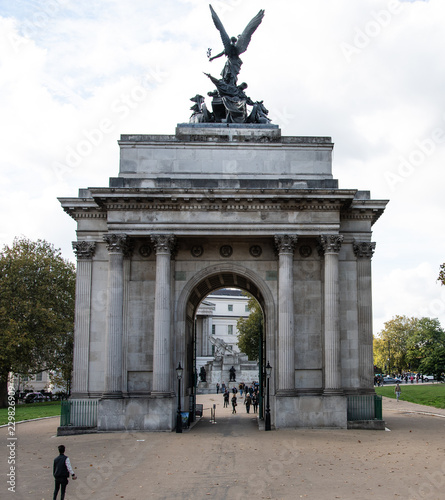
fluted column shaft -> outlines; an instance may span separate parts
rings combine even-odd
[[[76,304],[75,313],[74,336],[73,371],[72,394],[72,398],[79,398],[88,396],[89,356],[89,344],[91,312],[91,297],[92,259],[95,249],[95,242],[79,241],[81,242],[73,242],[73,248],[77,256],[76,285]]]
[[[211,354],[211,349],[212,345],[210,341],[211,329],[211,317],[206,315],[203,319],[203,345],[205,345],[205,349],[204,354],[206,356],[210,356]]]
[[[107,308],[106,344],[105,355],[105,388],[102,398],[122,398],[123,333],[123,264],[124,252],[127,247],[127,235],[120,235],[112,234],[104,236],[109,253]]]
[[[278,342],[279,346],[278,353],[278,391],[291,391],[295,389],[295,349],[294,326],[294,305],[293,282],[293,259],[294,247],[297,241],[297,237],[292,235],[277,235],[275,238],[275,243],[278,250],[279,258],[278,287]]]
[[[156,249],[156,274],[155,297],[154,324],[153,372],[153,384],[152,393],[168,394],[172,392],[171,381],[171,269],[171,255],[175,239],[173,235],[155,235],[151,237]]]
[[[358,317],[359,364],[359,370],[360,386],[366,388],[373,389],[373,379],[374,375],[373,364],[373,344],[372,321],[372,297],[371,274],[371,259],[373,255],[375,247],[375,243],[371,242],[354,242],[353,245],[354,252],[357,258],[357,287],[358,307],[357,311]]]
[[[321,243],[324,250],[324,339],[325,343],[324,362],[324,391],[328,394],[330,393],[335,394],[341,392],[341,366],[340,331],[339,304],[339,273],[338,256],[343,238],[341,235],[321,235]]]

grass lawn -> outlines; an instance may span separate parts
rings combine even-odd
[[[60,401],[55,401],[53,402],[22,404],[15,405],[15,422],[16,422],[44,417],[55,416],[59,416],[61,412],[61,405]],[[8,408],[2,408],[0,411],[0,425],[8,424]]]
[[[416,385],[406,384],[400,384],[401,390],[401,395],[400,399],[410,402],[438,408],[445,408],[445,384],[441,383],[436,384],[420,384]],[[376,393],[383,396],[396,399],[396,396],[394,390],[395,384],[375,388]]]

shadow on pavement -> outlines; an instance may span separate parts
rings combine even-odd
[[[222,394],[211,394],[207,395],[197,395],[197,403],[203,405],[203,417],[194,423],[189,431],[195,433],[212,433],[227,436],[246,436],[246,434],[253,434],[258,433],[263,422],[258,420],[258,413],[254,413],[252,407],[248,414],[244,403],[244,398],[238,395],[237,402],[236,413],[232,414],[232,405],[224,409]],[[215,423],[212,422],[212,409],[214,409],[215,419]]]

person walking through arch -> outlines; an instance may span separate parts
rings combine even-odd
[[[232,404],[232,405],[233,411],[232,409],[232,414],[236,414],[237,399],[236,394],[234,394],[231,400]]]
[[[224,404],[224,408],[227,408],[229,404],[229,393],[227,389],[226,389],[223,396]]]
[[[246,411],[249,415],[250,412],[251,400],[251,397],[249,393],[247,393],[245,397],[245,401]]]
[[[254,413],[257,413],[258,405],[258,396],[257,392],[254,392],[252,396],[252,401],[253,409]]]

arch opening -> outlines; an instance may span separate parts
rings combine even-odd
[[[184,381],[186,385],[184,397],[189,399],[184,402],[189,411],[191,422],[196,419],[196,397],[198,393],[199,376],[197,362],[197,347],[198,343],[197,334],[197,314],[201,305],[211,301],[211,294],[223,289],[231,289],[246,292],[258,302],[263,315],[263,326],[259,348],[259,357],[255,377],[260,395],[259,406],[259,417],[263,419],[264,411],[263,405],[264,367],[267,363],[266,357],[271,356],[274,351],[271,338],[271,325],[274,315],[274,305],[272,295],[266,285],[255,275],[249,275],[249,271],[238,265],[239,269],[210,269],[202,271],[201,275],[188,284],[183,291],[178,310],[182,310],[185,326],[183,340],[177,347],[177,351],[184,361],[185,376]],[[229,373],[227,364],[221,368],[221,375],[215,370],[213,378],[207,385],[207,390],[216,392],[216,377],[220,377],[219,384],[225,381],[229,382]],[[237,378],[235,383],[249,382]]]

